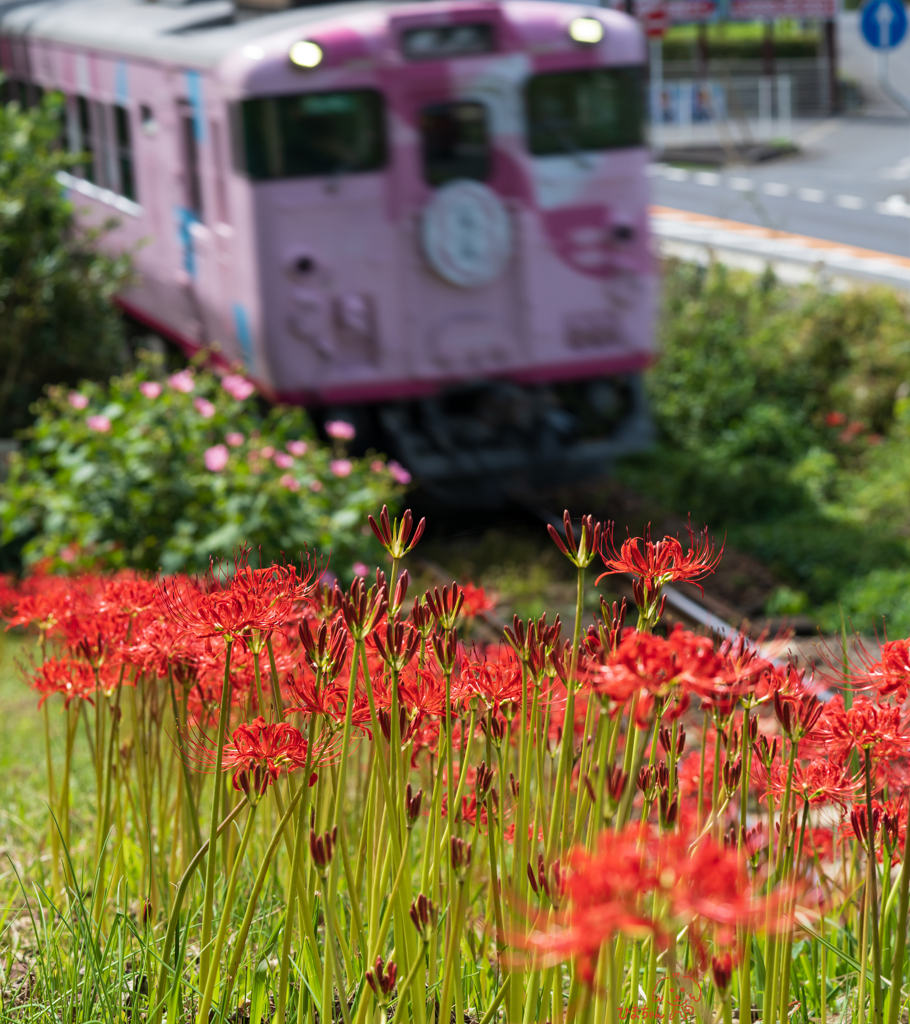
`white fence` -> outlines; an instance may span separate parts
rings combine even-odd
[[[655,148],[692,144],[756,143],[790,139],[792,135],[793,103],[792,81],[789,75],[773,76],[743,76],[720,79],[651,81],[649,98],[652,139]]]

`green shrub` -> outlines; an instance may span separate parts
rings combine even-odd
[[[94,250],[95,234],[76,231],[74,211],[55,175],[73,161],[58,145],[62,112],[59,98],[45,98],[39,108],[23,111],[16,102],[0,106],[0,437],[10,436],[30,422],[29,408],[49,383],[75,384],[80,378],[105,379],[121,368],[125,344],[121,319],[110,299],[127,281],[129,262],[127,258],[111,258]]]
[[[715,264],[705,268],[671,261],[666,267],[661,355],[647,378],[661,440],[652,455],[625,464],[622,476],[669,507],[726,531],[733,542],[763,559],[793,591],[805,593],[816,608],[841,601],[861,612],[862,580],[879,570],[910,571],[910,400],[910,299],[883,287],[833,294],[817,286],[784,287],[769,274],[759,277]]]
[[[23,452],[12,459],[9,480],[0,490],[0,544],[19,549],[26,564],[50,558],[58,565],[88,563],[153,570],[205,569],[210,557],[228,556],[238,545],[251,544],[268,561],[284,552],[293,560],[306,544],[332,556],[331,570],[343,577],[351,576],[354,562],[366,558],[373,536],[362,529],[367,513],[395,500],[408,476],[398,465],[376,458],[348,459],[341,441],[331,448],[316,441],[303,409],[276,406],[262,416],[249,383],[235,375],[223,378],[192,368],[158,380],[159,365],[151,356],[142,356],[139,370],[113,380],[108,387],[85,383],[77,392],[55,386],[37,406],[38,416]]]

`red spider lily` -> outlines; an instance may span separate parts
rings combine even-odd
[[[674,933],[684,924],[714,925],[726,929],[764,924],[777,904],[756,895],[743,858],[707,837],[694,845],[687,834],[658,835],[633,822],[620,833],[604,832],[595,853],[573,850],[568,861],[569,872],[564,884],[566,907],[555,914],[545,932],[532,931],[522,943],[547,964],[571,957],[579,958],[582,973],[589,977],[602,945],[620,932],[638,937],[651,932],[662,938]],[[654,902],[646,903],[642,897],[654,894]]]
[[[32,688],[42,695],[39,704],[40,708],[50,696],[60,693],[64,698],[64,703],[67,708],[74,699],[85,700],[92,704],[98,687],[94,671],[91,666],[82,661],[67,657],[46,659],[32,677]]]
[[[232,734],[230,743],[224,744],[223,771],[234,769],[233,779],[234,789],[243,789],[241,775],[259,770],[262,775],[263,785],[275,782],[283,771],[291,772],[306,765],[308,745],[301,733],[294,727],[286,723],[268,723],[261,717],[257,717],[253,722],[240,725]],[[317,757],[310,767],[316,767],[319,762]]]
[[[306,715],[322,715],[326,720],[339,724],[345,720],[348,695],[348,684],[335,680],[318,687],[316,675],[305,667],[285,680],[284,692],[288,701],[287,714],[296,712]],[[354,727],[369,733],[370,712],[368,702],[364,693],[359,688],[355,693],[352,721]],[[381,690],[374,679],[374,691]],[[385,707],[385,702],[377,700],[377,704]]]
[[[907,800],[896,800],[892,799],[882,802],[876,800],[872,801],[872,815],[874,836],[877,841],[877,857],[879,862],[883,862],[886,848],[893,864],[899,863],[905,846],[908,816]],[[855,806],[841,828],[842,837],[858,839],[864,845],[868,845],[868,809],[864,803]]]
[[[497,599],[492,595],[487,593],[483,587],[478,587],[469,582],[464,584],[462,591],[464,598],[461,613],[465,619],[472,619],[494,610],[497,604]]]
[[[872,687],[880,698],[894,696],[897,704],[903,704],[910,693],[910,640],[903,639],[885,642],[882,646],[879,660],[872,660],[865,651],[861,649],[860,656],[864,663],[864,671],[853,679],[853,685],[858,688]]]
[[[159,605],[163,615],[185,633],[200,639],[219,637],[245,644],[270,636],[272,632],[295,617],[294,607],[309,591],[309,585],[299,578],[295,567],[273,565],[256,571],[247,564],[245,551],[235,560],[235,574],[227,581],[212,567],[206,577],[163,581],[159,586]]]
[[[812,806],[834,803],[843,808],[855,798],[862,784],[861,776],[851,776],[847,764],[816,757],[807,764],[797,760],[794,765],[791,787],[792,791]],[[756,757],[753,763],[756,778],[763,782],[767,792],[778,798],[782,798],[786,789],[788,764],[777,760],[768,772]]]
[[[862,752],[868,750],[874,760],[890,759],[907,756],[910,751],[910,735],[904,730],[905,723],[899,709],[882,705],[860,697],[850,709],[846,709],[841,698],[835,697],[826,707],[822,718],[812,738],[826,755],[844,760],[853,751]]]
[[[503,704],[520,705],[522,691],[521,682],[522,671],[520,663],[513,649],[509,645],[501,644],[496,648],[488,646],[484,660],[469,660],[464,663],[462,672],[467,690],[478,694],[488,707],[498,714]]]
[[[650,525],[645,529],[643,537],[629,537],[617,552],[613,538],[613,523],[604,528],[600,554],[607,569],[597,580],[614,573],[627,573],[637,576],[650,595],[665,584],[675,582],[690,582],[700,587],[699,581],[714,571],[723,554],[723,546],[717,553],[705,527],[697,540],[691,526],[687,527],[689,535],[689,550],[684,552],[679,539],[667,536],[656,542],[651,541]]]
[[[710,638],[698,636],[677,626],[666,639],[652,634],[633,631],[624,636],[615,651],[592,676],[592,688],[600,695],[619,702],[626,700],[639,688],[646,689],[651,695],[663,699],[694,693],[709,703],[717,698],[722,689],[726,695],[735,696],[748,690],[748,683],[741,678],[749,672],[716,652]],[[754,672],[761,672],[760,663],[755,663]]]

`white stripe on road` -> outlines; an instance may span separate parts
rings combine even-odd
[[[712,172],[699,172],[695,174],[694,179],[697,184],[705,186],[715,186],[719,185],[721,181],[721,177],[719,174]]]
[[[791,191],[790,186],[779,183],[768,182],[763,185],[763,191],[766,195],[778,197],[785,197],[789,195]]]
[[[754,183],[752,179],[737,177],[729,179],[728,184],[731,189],[738,191],[751,191],[754,187]]]
[[[809,188],[800,188],[797,194],[799,199],[808,202],[820,203],[824,201],[825,197],[825,193],[821,190]]]
[[[836,205],[841,208],[857,210],[865,208],[865,201],[860,197],[849,195],[838,195],[835,200]]]

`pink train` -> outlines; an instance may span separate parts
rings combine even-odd
[[[647,152],[643,131],[643,38],[634,21],[619,12],[542,0],[385,2],[379,0],[275,9],[275,0],[175,0],[8,0],[0,3],[0,59],[11,93],[29,102],[40,89],[65,94],[67,145],[86,160],[61,180],[88,221],[119,218],[105,244],[134,251],[139,283],[121,299],[127,313],[188,350],[211,346],[228,362],[241,361],[267,394],[355,421],[361,435],[390,451],[439,492],[476,498],[521,483],[550,483],[605,468],[613,458],[642,444],[649,434],[640,377],[651,353],[656,273],[648,236]]]

